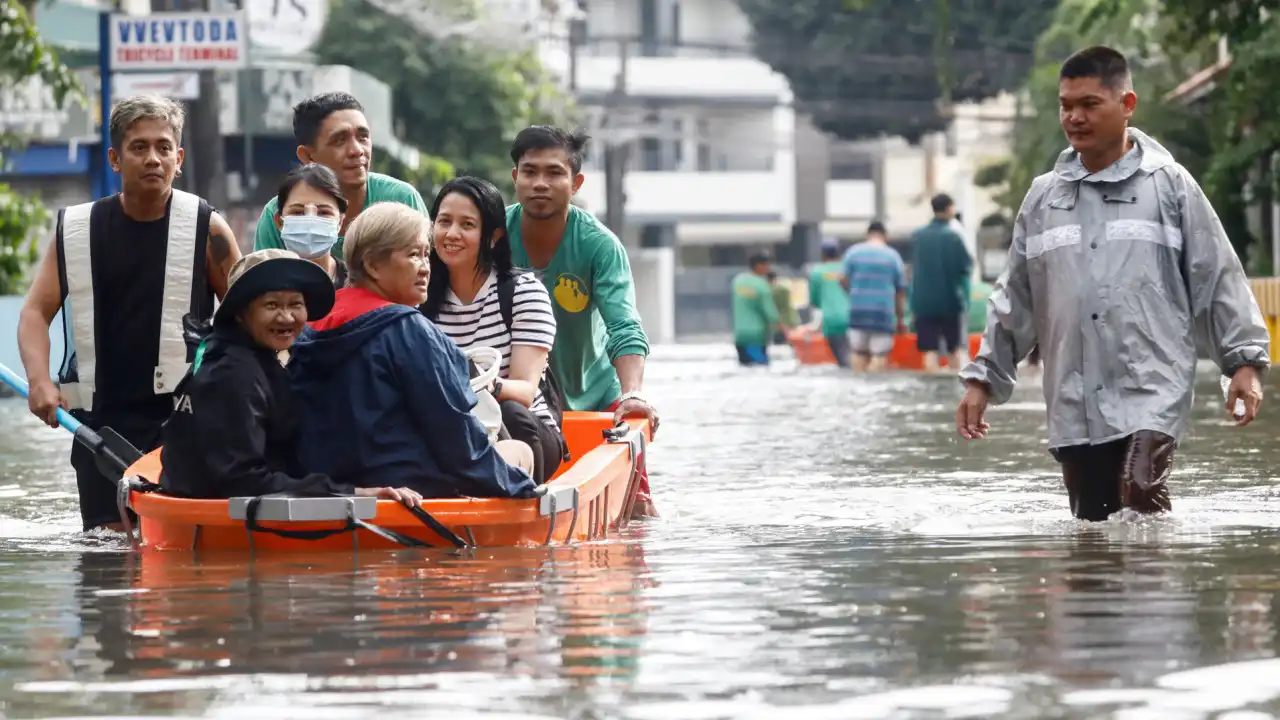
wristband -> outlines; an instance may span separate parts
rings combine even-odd
[[[647,406],[652,407],[645,397],[638,391],[634,391],[623,394],[617,401],[618,405],[632,399],[638,400]]]

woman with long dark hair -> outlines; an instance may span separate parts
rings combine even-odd
[[[433,242],[427,300],[420,309],[464,351],[479,346],[493,348],[501,354],[501,369],[490,390],[502,409],[503,424],[513,439],[525,442],[534,449],[535,479],[541,484],[553,476],[563,460],[566,448],[559,424],[561,404],[547,381],[547,359],[555,339],[555,321],[549,296],[543,284],[532,274],[514,270],[505,220],[505,202],[495,186],[477,177],[460,177],[446,183],[435,198],[431,208]]]

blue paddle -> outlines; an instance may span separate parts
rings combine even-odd
[[[109,427],[103,427],[100,431],[95,431],[77,420],[61,407],[57,409],[57,418],[60,426],[73,434],[76,440],[92,452],[98,467],[106,477],[115,482],[121,477],[126,469],[143,456],[142,452]],[[25,398],[30,394],[27,382],[4,364],[0,362],[0,379]]]

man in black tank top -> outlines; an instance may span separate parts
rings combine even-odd
[[[185,116],[180,104],[154,96],[140,96],[119,101],[111,112],[109,161],[121,178],[122,191],[113,197],[60,210],[56,237],[46,252],[24,304],[19,323],[19,348],[30,388],[29,410],[52,427],[57,427],[56,410],[62,406],[91,428],[110,426],[145,452],[158,446],[161,426],[173,410],[172,392],[191,360],[190,332],[213,315],[213,296],[224,296],[229,270],[241,255],[227,222],[200,199],[171,187],[184,159],[180,139]],[[82,520],[86,530],[101,526],[120,529],[113,479],[102,476],[88,450],[74,443],[70,462],[76,470]],[[50,374],[49,325],[63,307],[68,352],[56,385]]]

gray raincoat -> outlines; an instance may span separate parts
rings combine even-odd
[[[988,323],[977,359],[961,371],[960,379],[986,382],[994,405],[1008,401],[1015,383],[1017,365],[1039,342],[1043,365],[1050,448],[1108,442],[1148,429],[1182,439],[1188,426],[1192,400],[1197,340],[1228,377],[1244,365],[1269,369],[1269,334],[1240,262],[1207,198],[1191,175],[1155,140],[1132,127],[1133,150],[1096,175],[1088,172],[1073,149],[1062,152],[1053,170],[1035,179],[1017,216],[1006,269],[988,302]]]

